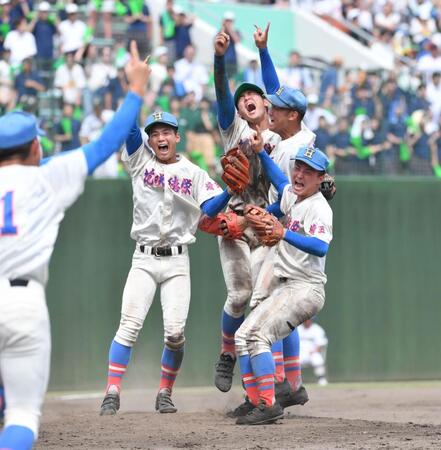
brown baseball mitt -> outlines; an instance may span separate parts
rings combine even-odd
[[[332,200],[336,192],[336,189],[335,180],[332,176],[327,173],[326,173],[320,187],[320,190],[325,198],[325,199],[329,201]]]
[[[276,217],[271,214],[264,209],[253,205],[247,205],[244,211],[245,217],[249,226],[253,229],[260,243],[266,246],[274,246],[284,237],[284,226],[278,221]]]
[[[249,167],[249,161],[245,154],[237,147],[229,150],[220,160],[222,167],[224,171],[221,178],[234,193],[241,194],[250,182]]]

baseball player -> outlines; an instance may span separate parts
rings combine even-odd
[[[131,45],[131,59],[125,67],[130,89],[120,109],[98,139],[78,149],[51,159],[45,164],[40,166],[41,152],[38,136],[41,132],[34,116],[23,112],[11,112],[0,118],[0,341],[0,380],[5,390],[5,425],[0,437],[0,448],[11,450],[29,450],[37,437],[41,408],[48,381],[50,353],[50,336],[49,321],[45,297],[45,287],[48,277],[48,266],[60,224],[66,210],[82,193],[87,175],[91,173],[123,144],[140,110],[148,79],[149,67],[140,60],[134,41]]]
[[[311,147],[301,147],[292,161],[292,169],[291,184],[286,176],[264,151],[262,138],[258,132],[253,142],[253,149],[257,151],[267,174],[280,197],[280,209],[288,217],[285,227],[275,219],[265,229],[266,234],[274,233],[281,240],[277,246],[274,258],[274,276],[277,280],[276,287],[267,299],[254,308],[235,335],[236,350],[239,356],[241,371],[248,397],[256,407],[246,415],[238,418],[236,424],[260,424],[271,423],[283,416],[283,410],[279,404],[275,402],[274,379],[274,362],[271,352],[271,344],[289,335],[293,329],[319,312],[324,305],[325,258],[332,236],[332,211],[319,189],[329,163],[326,155],[319,150]]]
[[[209,176],[206,172],[176,153],[176,146],[180,139],[176,117],[166,112],[156,112],[148,117],[144,129],[148,136],[147,143],[143,138],[141,131],[134,123],[122,157],[128,168],[132,180],[134,208],[131,236],[136,242],[132,263],[123,293],[120,325],[110,346],[106,392],[101,408],[100,415],[115,415],[120,405],[121,381],[129,362],[131,352],[153,300],[156,289],[160,286],[164,328],[164,348],[161,363],[160,383],[155,408],[161,413],[173,413],[177,411],[171,399],[172,389],[183,358],[185,337],[184,332],[190,301],[190,272],[187,246],[195,241],[195,233],[202,213],[212,217],[223,209],[231,198],[228,190],[223,191]]]

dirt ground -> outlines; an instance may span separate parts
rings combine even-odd
[[[120,412],[114,417],[100,417],[98,413],[102,398],[102,393],[62,395],[50,393],[45,404],[39,440],[35,449],[82,449],[212,449],[441,449],[441,383],[384,383],[380,384],[332,384],[326,387],[307,385],[310,401],[304,406],[291,407],[285,410],[285,417],[273,425],[259,426],[236,426],[233,419],[226,418],[225,412],[239,404],[242,399],[240,389],[234,389],[226,395],[213,388],[176,388],[173,397],[179,411],[175,414],[159,414],[154,412],[155,391],[124,390],[122,394]]]

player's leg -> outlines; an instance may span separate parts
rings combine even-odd
[[[164,259],[161,263],[164,265],[163,272],[166,278],[161,284],[161,300],[164,324],[164,348],[161,363],[161,375],[158,395],[157,396],[155,408],[161,413],[173,413],[177,411],[171,399],[172,389],[183,359],[185,338],[184,332],[189,309],[191,288],[190,283],[190,271],[188,254],[186,251],[182,254]]]
[[[217,388],[223,392],[229,391],[232,385],[233,371],[236,359],[234,340],[234,334],[239,328],[243,321],[247,304],[251,296],[252,290],[251,252],[247,243],[241,240],[230,240],[219,238],[219,246],[221,263],[225,282],[227,290],[227,299],[223,308],[221,324],[222,336],[221,354],[215,368],[215,384]]]
[[[10,307],[0,308],[0,327],[2,331],[0,335],[0,371],[5,392],[6,405],[3,431],[0,435],[0,448],[26,450],[32,448],[33,442],[37,439],[41,409],[48,383],[50,359],[50,338],[49,319],[45,300],[43,287],[32,281],[27,287],[17,287],[9,288],[8,296],[3,297],[4,291],[0,292],[0,300],[7,298]]]
[[[136,250],[133,259],[133,264],[127,278],[123,294],[121,316],[119,327],[109,349],[108,374],[105,396],[100,411],[100,415],[115,415],[120,405],[120,395],[122,378],[127,368],[130,359],[132,348],[136,341],[153,300],[157,284],[155,278],[155,262],[151,256],[145,255]]]

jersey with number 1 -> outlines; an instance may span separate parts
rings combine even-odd
[[[45,284],[48,277],[48,266],[57,236],[60,223],[64,216],[64,212],[78,197],[83,192],[85,180],[87,176],[87,165],[85,156],[82,151],[74,151],[61,156],[52,158],[47,164],[38,167],[15,164],[0,167],[0,277],[9,279],[22,278],[30,278]]]

